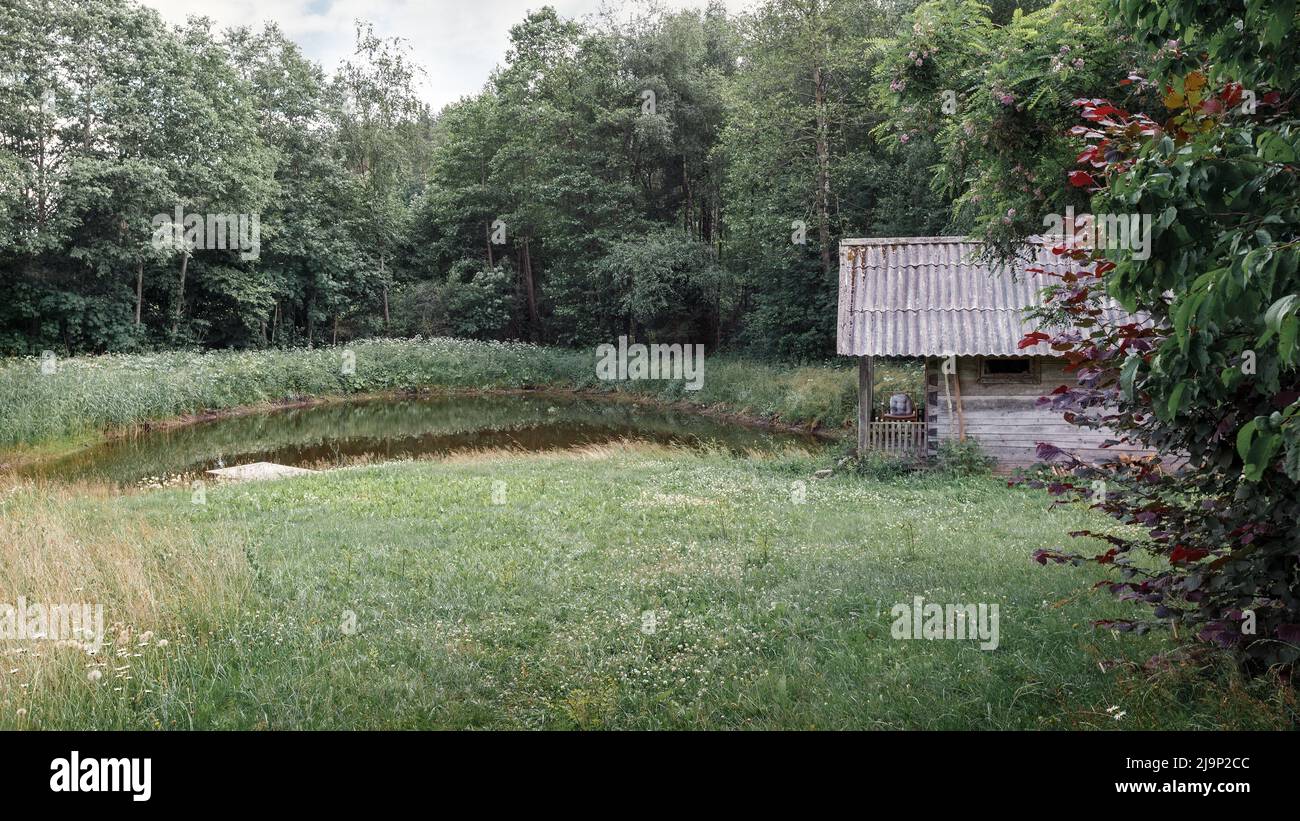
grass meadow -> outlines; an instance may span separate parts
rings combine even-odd
[[[1083,526],[1116,527],[1083,508],[1048,508],[1042,496],[987,477],[918,476],[882,481],[847,473],[809,481],[820,460],[804,455],[747,458],[645,446],[614,446],[548,454],[482,453],[435,461],[349,468],[296,479],[211,486],[202,505],[185,489],[109,492],[87,487],[11,486],[1,501],[0,579],[7,590],[106,601],[111,642],[98,658],[72,647],[7,650],[0,676],[0,728],[301,728],[862,729],[1275,728],[1295,719],[1288,689],[1238,682],[1229,671],[1147,666],[1148,658],[1173,648],[1169,638],[1091,630],[1089,621],[1125,612],[1083,569],[1037,566],[1029,552]],[[971,642],[891,639],[891,607],[918,595],[935,603],[995,602],[1000,608],[1000,646],[986,653]]]

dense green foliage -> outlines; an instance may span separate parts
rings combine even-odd
[[[399,46],[359,28],[357,56],[329,79],[274,27],[215,33],[204,19],[169,31],[154,13],[123,0],[83,3],[66,0],[20,0],[0,6],[0,249],[0,352],[115,351],[163,345],[253,346],[335,338],[342,324],[350,333],[383,327],[387,275],[413,192],[422,188],[432,119],[412,93],[414,74]],[[178,208],[185,214],[258,215],[261,234],[257,258],[185,237],[157,236],[155,215],[173,215]]]
[[[1296,540],[1300,517],[1300,361],[1296,346],[1300,301],[1300,118],[1294,110],[1300,75],[1294,68],[1297,35],[1295,3],[1255,4],[1237,16],[1216,3],[1170,2],[1154,28],[1145,7],[1120,3],[1127,19],[1161,44],[1152,79],[1163,95],[1151,117],[1092,100],[1082,111],[1095,125],[1085,155],[1100,180],[1093,200],[1103,208],[1156,214],[1150,259],[1122,253],[1095,264],[1070,290],[1084,297],[1063,302],[1090,305],[1089,290],[1103,290],[1155,319],[1150,332],[1101,324],[1085,337],[1062,345],[1083,364],[1080,389],[1061,395],[1060,403],[1091,422],[1103,397],[1117,397],[1105,421],[1132,438],[1187,457],[1186,467],[1173,477],[1141,469],[1100,474],[1082,467],[1075,472],[1084,482],[1107,481],[1120,490],[1097,504],[1117,516],[1146,526],[1143,538],[1119,541],[1099,560],[1122,567],[1125,580],[1116,591],[1153,604],[1156,622],[1190,624],[1202,639],[1235,649],[1255,667],[1300,661],[1300,554]],[[1137,549],[1162,556],[1168,565],[1152,572],[1135,565]]]
[[[1043,231],[1042,216],[1073,206],[1084,212],[1088,196],[1064,181],[1078,151],[1077,140],[1068,130],[1078,122],[1072,99],[1112,93],[1140,61],[1142,52],[1120,23],[1106,14],[1101,0],[1055,3],[1028,14],[1017,13],[1003,26],[996,25],[988,6],[975,0],[933,0],[920,6],[911,17],[911,31],[883,44],[884,55],[877,70],[875,96],[886,117],[877,130],[901,156],[937,154],[932,186],[953,199],[953,225],[988,242],[990,249],[1004,256],[1013,252],[1027,236]]]
[[[845,235],[939,233],[950,220],[945,194],[929,189],[931,155],[900,160],[871,134],[879,118],[869,97],[879,51],[872,42],[899,27],[911,0],[771,0],[740,16],[713,5],[702,11],[667,12],[640,8],[577,22],[544,7],[513,26],[508,54],[482,90],[433,114],[415,94],[420,69],[401,40],[383,40],[359,22],[354,57],[328,76],[277,29],[216,31],[203,19],[173,29],[130,1],[15,0],[0,14],[0,245],[0,353],[110,352],[183,346],[254,348],[336,343],[367,336],[447,335],[575,346],[609,341],[617,335],[729,347],[806,360],[832,356],[838,239]],[[261,250],[210,248],[191,235],[158,237],[155,215],[257,214]]]

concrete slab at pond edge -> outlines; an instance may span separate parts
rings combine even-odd
[[[257,462],[247,464],[217,469],[207,470],[208,474],[231,480],[247,480],[278,479],[316,473],[320,471],[269,462]]]

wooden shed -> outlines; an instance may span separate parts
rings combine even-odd
[[[1037,442],[1048,442],[1098,462],[1137,449],[1124,446],[1101,447],[1113,434],[1076,427],[1064,421],[1060,412],[1036,407],[1036,399],[1063,384],[1074,384],[1074,375],[1065,371],[1063,360],[1044,343],[1020,350],[1019,342],[1036,327],[1025,316],[1025,310],[1041,303],[1040,293],[1049,276],[1024,270],[1035,266],[1047,272],[1064,272],[1067,264],[1039,242],[1028,247],[1022,260],[1009,266],[991,266],[978,260],[980,242],[962,237],[911,237],[907,238],[849,239],[841,241],[837,344],[838,354],[859,358],[859,452],[882,450],[902,454],[933,456],[943,440],[973,438],[1004,468],[1034,464]],[[904,416],[871,418],[874,357],[913,358],[924,360],[924,397],[912,420]]]

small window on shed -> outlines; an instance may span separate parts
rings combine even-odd
[[[985,358],[981,360],[980,380],[997,381],[1037,381],[1038,375],[1033,358],[1017,357],[1015,358]]]

